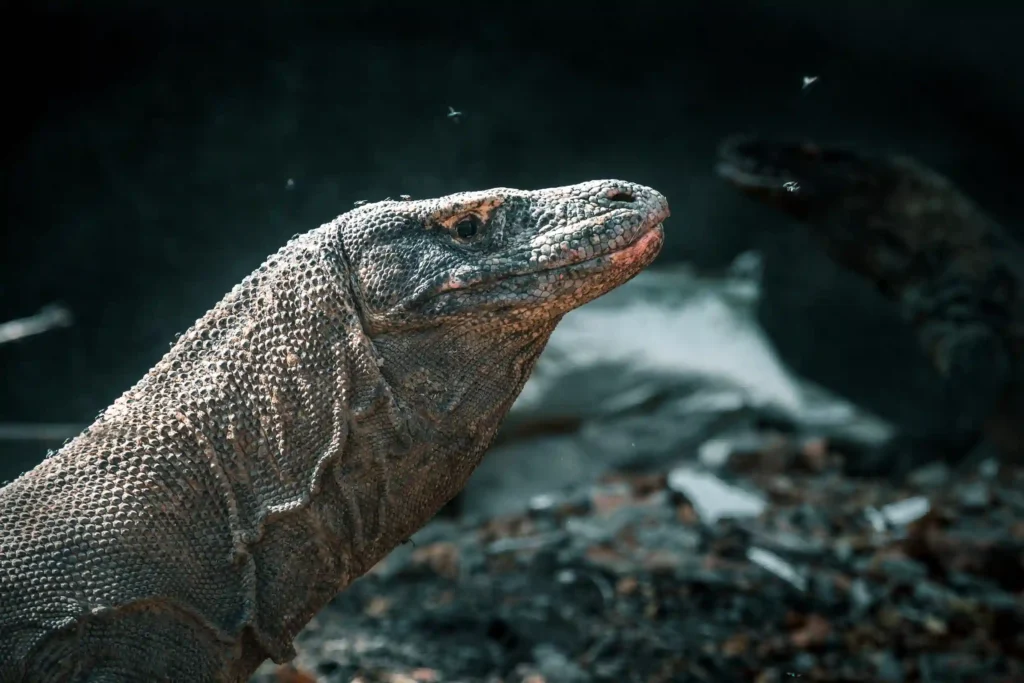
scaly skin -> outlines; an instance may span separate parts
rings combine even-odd
[[[656,258],[663,240],[662,221],[670,214],[664,197],[649,188],[619,181],[596,181],[534,192],[499,189],[421,201],[389,201],[363,206],[289,242],[188,330],[148,374],[59,452],[0,491],[0,681],[44,683],[63,681],[245,681],[267,656],[280,663],[291,658],[293,637],[330,599],[423,525],[458,492],[482,457],[561,316],[629,280]]]
[[[807,143],[791,143],[736,137],[724,141],[719,152],[717,173],[746,194],[783,211],[807,225],[834,261],[874,283],[883,294],[900,305],[906,319],[915,329],[923,349],[943,377],[953,423],[928,439],[910,437],[896,448],[906,448],[906,456],[867,464],[869,470],[888,469],[902,473],[935,455],[963,456],[983,432],[1008,462],[1024,459],[1024,380],[1021,361],[1024,354],[1024,250],[947,179],[909,158],[866,154]]]

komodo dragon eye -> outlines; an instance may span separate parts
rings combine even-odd
[[[454,230],[455,234],[462,240],[470,240],[478,234],[480,227],[480,219],[474,215],[469,215],[462,219],[455,225]]]

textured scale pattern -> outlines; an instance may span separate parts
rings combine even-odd
[[[561,315],[630,279],[658,255],[668,210],[665,198],[648,188],[619,181],[596,181],[532,192],[501,188],[422,201],[384,202],[361,207],[289,242],[194,324],[144,378],[116,401],[86,431],[35,468],[0,490],[0,682],[244,681],[267,656],[279,662],[293,657],[292,638],[325,603],[425,523],[460,490],[486,450]]]

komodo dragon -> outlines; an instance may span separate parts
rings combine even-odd
[[[496,189],[420,201],[386,201],[360,207],[290,241],[195,323],[145,376],[60,451],[0,490],[0,682],[245,681],[266,658],[283,663],[294,656],[293,638],[321,607],[422,526],[458,492],[479,462],[562,315],[630,280],[660,252],[669,205],[660,193],[633,183],[603,180],[539,191]]]
[[[720,147],[716,172],[737,188],[803,222],[834,261],[873,283],[886,297],[897,302],[943,381],[947,409],[953,419],[934,435],[908,434],[852,468],[867,473],[886,473],[898,476],[934,457],[960,460],[984,435],[1008,463],[1024,460],[1024,249],[945,177],[909,158],[862,153],[807,143],[778,142],[738,136],[726,140]]]

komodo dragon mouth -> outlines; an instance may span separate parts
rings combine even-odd
[[[636,227],[626,229],[623,234],[608,244],[606,249],[600,253],[595,254],[579,249],[573,249],[563,253],[563,258],[551,259],[537,267],[518,272],[490,281],[491,283],[544,273],[574,272],[583,271],[592,272],[610,267],[625,266],[640,262],[648,255],[653,259],[662,244],[664,237],[663,221],[668,217],[668,208],[644,217]],[[579,223],[575,232],[585,232],[613,217],[618,217],[619,212],[613,212],[596,220]]]
[[[536,261],[534,266],[495,275],[472,278],[450,278],[425,299],[429,301],[449,293],[467,294],[528,278],[569,276],[580,273],[594,274],[605,270],[611,272],[645,268],[657,256],[664,241],[664,221],[671,215],[667,205],[662,205],[645,215],[637,211],[614,210],[604,215],[575,224],[571,231],[573,235],[598,234],[597,229],[602,225],[613,220],[624,222],[637,221],[635,225],[629,225],[613,240],[601,243],[605,248],[598,253],[582,248],[564,250],[556,257]]]

